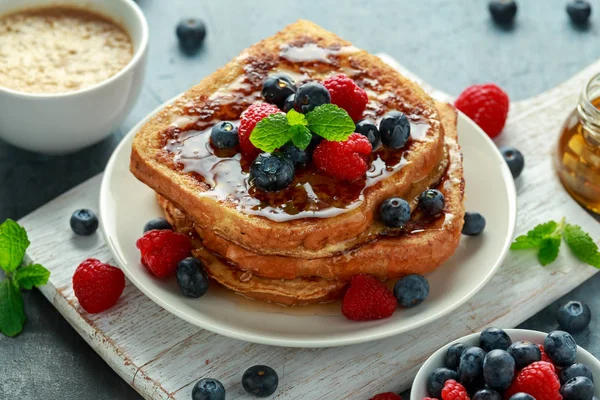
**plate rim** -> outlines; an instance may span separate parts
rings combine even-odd
[[[449,306],[440,311],[401,329],[392,329],[341,338],[333,337],[326,339],[289,338],[273,336],[258,335],[237,330],[233,330],[195,319],[180,311],[174,306],[163,300],[136,278],[128,269],[126,260],[121,257],[115,245],[107,233],[104,216],[106,212],[106,207],[104,199],[109,183],[108,179],[122,149],[147,121],[167,106],[184,94],[182,93],[161,104],[130,129],[113,151],[103,173],[99,197],[99,217],[102,236],[112,255],[121,269],[134,286],[163,309],[197,327],[234,339],[260,344],[284,347],[307,348],[338,347],[381,340],[417,329],[433,322],[462,306],[476,294],[491,280],[506,257],[515,232],[517,211],[517,195],[515,182],[510,171],[496,145],[478,125],[460,111],[456,110],[458,115],[457,124],[462,120],[476,130],[493,149],[494,156],[498,159],[504,183],[508,193],[509,222],[508,229],[500,254],[486,276],[466,294]]]

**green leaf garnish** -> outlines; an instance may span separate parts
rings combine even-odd
[[[563,236],[568,246],[576,257],[588,264],[597,268],[600,268],[600,255],[597,244],[593,240],[588,233],[584,232],[579,226],[575,225],[567,224],[564,229],[564,234]]]
[[[250,136],[250,140],[253,145],[262,150],[268,152],[272,152],[287,143],[291,138],[291,134],[289,128],[288,120],[284,114],[272,114],[258,122]]]
[[[355,131],[355,125],[352,119],[346,111],[333,104],[325,104],[317,107],[306,115],[309,129],[313,132],[329,141],[344,141]]]
[[[20,293],[13,281],[9,279],[6,279],[0,282],[0,332],[7,336],[11,337],[15,336],[21,332],[26,319],[24,309],[22,298]]]
[[[26,249],[30,243],[28,239],[26,231],[18,223],[8,218],[4,223],[0,224],[0,266],[5,272],[10,273],[16,270],[21,263],[25,254]]]
[[[290,126],[299,125],[305,126],[308,125],[308,122],[305,115],[296,111],[292,109],[287,112],[287,113],[286,117]]]
[[[293,125],[290,129],[292,136],[292,143],[301,150],[305,150],[311,142],[312,136],[310,130],[306,126],[300,125]]]
[[[48,280],[51,272],[39,264],[32,264],[27,266],[17,269],[13,277],[14,281],[19,288],[30,290],[34,287],[38,287],[46,284]]]

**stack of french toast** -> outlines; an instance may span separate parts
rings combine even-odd
[[[451,105],[434,101],[419,87],[373,55],[358,49],[335,35],[307,21],[299,21],[248,49],[224,67],[207,77],[148,121],[135,137],[131,157],[131,173],[157,192],[157,200],[174,229],[190,235],[194,256],[203,261],[210,277],[224,287],[250,298],[286,305],[301,305],[331,301],[341,297],[348,283],[357,274],[367,274],[383,281],[413,273],[424,274],[436,269],[454,253],[459,243],[464,216],[464,187],[462,157],[457,140],[457,113]],[[256,163],[256,153],[250,156],[237,146],[230,148],[215,145],[210,133],[216,124],[229,120],[236,130],[245,111],[257,103],[265,102],[263,82],[275,74],[285,74],[298,87],[308,82],[318,82],[341,74],[353,80],[366,94],[368,101],[360,117],[377,125],[391,112],[401,113],[409,125],[410,135],[401,147],[371,142],[372,152],[364,157],[366,171],[360,178],[351,180],[337,179],[310,160],[300,166],[296,165],[290,183],[276,190],[261,190],[250,171]],[[410,218],[391,227],[381,215],[381,204],[391,198],[403,199],[410,208]],[[419,197],[432,188],[443,194],[443,210],[433,214],[419,207]]]

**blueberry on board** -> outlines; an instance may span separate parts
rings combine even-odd
[[[446,367],[450,369],[457,370],[459,365],[460,359],[463,353],[469,346],[462,343],[453,343],[448,349],[444,361]]]
[[[557,331],[550,332],[545,339],[544,344],[544,348],[545,352],[548,356],[556,365],[565,367],[570,365],[575,361],[577,353],[577,344],[571,335],[565,331],[555,330]]]
[[[200,47],[203,42],[206,35],[206,26],[202,21],[192,18],[186,18],[179,22],[176,29],[176,33],[181,49],[187,52],[194,52]]]
[[[476,236],[482,233],[485,228],[486,224],[486,220],[480,213],[476,212],[466,212],[464,218],[464,224],[462,230],[462,234],[470,236]]]
[[[589,324],[591,320],[591,312],[588,306],[578,301],[570,301],[559,308],[557,314],[557,320],[560,328],[568,332],[573,333],[578,332],[586,328]]]
[[[514,358],[517,369],[521,369],[530,364],[537,361],[541,361],[541,351],[537,345],[527,341],[518,341],[511,344],[507,351]]]
[[[566,382],[560,389],[560,393],[563,397],[563,400],[592,400],[594,393],[594,384],[588,377],[575,377]]]
[[[171,230],[173,229],[171,225],[166,219],[161,217],[157,217],[149,221],[145,224],[143,229],[144,233],[151,230]]]
[[[488,389],[484,389],[476,392],[472,399],[473,400],[502,400],[502,398],[500,394],[494,390]]]
[[[511,23],[516,15],[517,11],[517,3],[513,0],[494,0],[489,2],[489,10],[494,21],[499,24],[507,24]]]
[[[250,182],[258,189],[268,192],[273,192],[281,190],[285,188],[291,184],[294,178],[295,169],[293,163],[284,154],[277,152],[272,153],[262,153],[255,159],[250,168]]]
[[[435,189],[428,189],[423,192],[419,197],[419,208],[424,212],[429,215],[434,216],[439,214],[443,211],[445,204],[445,199],[443,194],[439,190]]]
[[[189,257],[182,260],[177,264],[176,275],[177,284],[181,292],[186,296],[196,298],[203,296],[207,292],[209,285],[209,279],[202,262],[194,257]]]
[[[385,200],[380,207],[379,213],[381,219],[387,227],[402,227],[410,220],[411,210],[409,203],[404,199],[397,197],[393,197]]]
[[[581,363],[575,363],[571,365],[562,369],[559,373],[559,378],[562,384],[564,384],[571,379],[577,377],[585,377],[589,379],[594,382],[593,374],[591,370],[585,365]]]
[[[238,145],[239,141],[238,128],[229,121],[223,121],[214,125],[211,131],[211,141],[214,147],[221,149],[232,148]]]
[[[507,146],[503,146],[499,148],[499,149],[509,168],[514,179],[518,178],[521,174],[524,168],[525,162],[524,157],[520,151],[513,147]]]
[[[294,108],[295,98],[295,94],[290,94],[292,95],[288,96],[284,102],[282,110],[287,113],[290,110]]]
[[[483,370],[484,380],[487,385],[492,389],[500,391],[505,391],[511,384],[514,376],[515,366],[515,362],[511,355],[505,350],[494,349],[487,353],[484,359]]]
[[[379,130],[382,142],[384,146],[394,149],[399,149],[405,146],[410,136],[411,127],[408,119],[404,113],[397,111],[390,111],[384,116],[380,122]]]
[[[225,400],[225,389],[221,382],[215,379],[206,378],[197,382],[194,386],[192,392],[192,400]]]
[[[536,400],[534,397],[528,394],[521,392],[520,392],[511,396],[509,400]]]
[[[242,385],[247,392],[258,397],[267,397],[274,393],[277,389],[279,380],[276,371],[267,366],[262,365],[258,365],[249,368],[244,373],[242,379]]]
[[[458,379],[458,375],[456,371],[445,368],[437,368],[430,374],[427,380],[427,389],[431,397],[437,398],[441,398],[441,392],[443,388],[446,381],[451,379],[456,380]]]
[[[430,288],[427,280],[424,276],[416,274],[411,274],[400,279],[395,283],[393,291],[398,303],[401,307],[410,308],[415,306],[423,302],[428,297]]]
[[[373,121],[367,119],[359,120],[356,125],[355,132],[359,133],[366,137],[369,141],[371,145],[373,150],[374,150],[381,145],[381,138],[379,130]]]
[[[267,103],[270,103],[275,105],[281,109],[284,109],[284,104],[287,98],[295,94],[296,88],[294,80],[288,75],[282,73],[278,73],[269,76],[263,83],[261,94]]]
[[[88,209],[78,209],[71,215],[70,222],[71,229],[78,235],[84,236],[88,236],[92,234],[97,231],[98,225],[98,219],[95,213]]]
[[[464,386],[472,386],[480,384],[483,382],[483,365],[486,354],[484,350],[478,347],[470,347],[464,351],[461,357],[458,370],[459,380]]]
[[[488,327],[481,332],[479,340],[480,346],[484,351],[488,352],[495,349],[506,350],[509,348],[512,343],[511,339],[505,331],[499,328],[493,327]]]
[[[313,82],[309,82],[300,86],[295,94],[294,103],[294,107],[296,111],[306,114],[312,111],[317,107],[321,105],[331,103],[331,97],[329,91],[324,86],[319,83]]]
[[[591,14],[591,5],[588,1],[584,0],[571,0],[567,5],[566,9],[569,16],[573,23],[579,25],[583,25],[587,23]]]
[[[290,142],[283,146],[280,150],[287,156],[289,160],[291,160],[295,167],[304,168],[311,159],[311,154],[309,148],[302,150],[294,145]]]

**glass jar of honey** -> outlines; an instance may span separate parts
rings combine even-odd
[[[557,168],[560,179],[567,190],[577,201],[590,210],[596,213],[600,213],[600,73],[591,78],[581,93],[577,107],[564,124],[558,145],[557,160]]]

